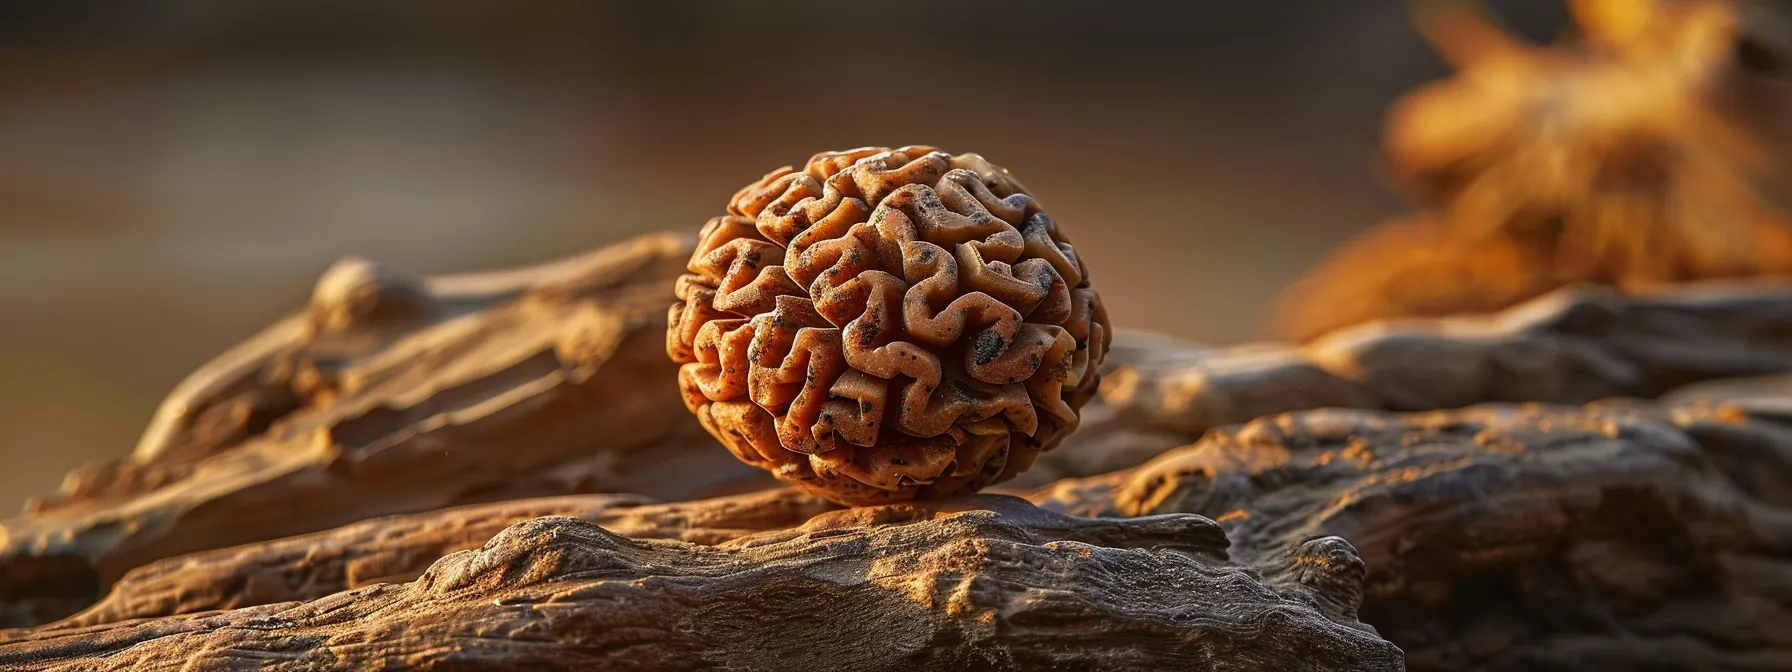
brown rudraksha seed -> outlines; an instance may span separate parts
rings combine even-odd
[[[1076,252],[1020,183],[976,154],[951,155],[931,147],[867,148],[817,154],[801,170],[783,167],[733,195],[726,215],[707,222],[686,273],[678,281],[668,329],[668,355],[682,365],[678,379],[686,403],[709,431],[740,459],[840,504],[863,505],[967,493],[1012,477],[1076,428],[1080,407],[1093,395],[1111,332],[1104,309]]]

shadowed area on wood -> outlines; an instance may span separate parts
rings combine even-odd
[[[1046,508],[1090,516],[1140,516],[1182,511],[1212,517],[1227,529],[1233,559],[1248,565],[1313,535],[1335,535],[1352,540],[1368,570],[1363,617],[1403,650],[1414,670],[1495,669],[1785,669],[1792,661],[1792,534],[1792,427],[1747,417],[1733,409],[1618,401],[1582,407],[1496,405],[1408,415],[1346,410],[1296,411],[1221,430],[1133,469],[1053,484],[1029,496]]]

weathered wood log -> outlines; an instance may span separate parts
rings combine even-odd
[[[664,355],[664,312],[693,241],[669,234],[650,236],[559,262],[514,271],[409,279],[357,260],[340,263],[321,279],[309,306],[203,367],[171,393],[130,459],[96,465],[71,474],[58,497],[33,503],[25,515],[0,523],[0,620],[13,624],[40,622],[84,607],[127,570],[159,558],[325,529],[369,517],[524,496],[623,490],[675,499],[765,486],[771,481],[716,449],[678,401],[674,367]]]
[[[1775,374],[1716,380],[1697,383],[1670,391],[1661,398],[1665,403],[1684,404],[1728,405],[1743,410],[1753,417],[1767,417],[1782,422],[1792,422],[1792,374]]]
[[[1326,407],[1408,411],[1448,409],[1489,402],[1536,402],[1582,404],[1610,397],[1655,397],[1695,382],[1792,371],[1792,284],[1763,281],[1693,284],[1636,296],[1590,286],[1564,288],[1493,315],[1390,321],[1347,328],[1304,346],[1262,343],[1212,349],[1172,338],[1122,330],[1115,341],[1100,398],[1085,411],[1083,427],[1059,450],[1043,454],[1032,471],[1022,474],[1011,486],[1037,487],[1062,478],[1094,475],[1134,466],[1167,448],[1192,442],[1210,429],[1283,412]]]
[[[948,506],[899,505],[843,511],[796,529],[743,537],[720,546],[630,539],[573,517],[537,518],[505,529],[480,550],[451,553],[409,584],[380,584],[314,601],[97,626],[43,628],[0,646],[0,666],[19,670],[331,669],[754,669],[805,670],[1028,669],[1403,670],[1400,651],[1354,619],[1363,567],[1346,541],[1326,537],[1299,544],[1260,571],[1227,563],[1225,536],[1211,520],[1186,514],[1101,521],[1053,514],[1011,497],[979,496]]]
[[[376,518],[325,531],[164,559],[129,571],[98,604],[60,623],[64,625],[91,625],[125,620],[316,599],[341,591],[384,582],[405,582],[416,578],[435,560],[454,551],[476,549],[511,524],[543,516],[576,517],[636,539],[675,539],[696,543],[717,544],[752,533],[797,527],[816,515],[838,507],[811,495],[786,488],[720,498],[660,504],[640,495],[616,494],[569,495],[464,506],[413,514]],[[0,630],[0,642],[13,636]]]
[[[1654,663],[1676,669],[1781,669],[1792,661],[1792,527],[1792,428],[1703,404],[1679,407],[1615,400],[1582,408],[1530,405],[1412,414],[1339,410],[1296,412],[1225,429],[1131,470],[1054,484],[1027,495],[1047,509],[1120,521],[1170,513],[1196,513],[1218,520],[1230,538],[1230,559],[1264,569],[1266,576],[1362,563],[1369,579],[1362,595],[1364,619],[1407,652],[1412,669],[1632,669]],[[131,573],[99,607],[49,629],[70,629],[122,619],[311,598],[380,578],[405,578],[424,571],[436,551],[475,546],[480,532],[541,512],[568,512],[636,538],[675,538],[729,548],[842,527],[905,523],[1002,499],[949,500],[931,505],[840,510],[785,489],[692,502],[634,505],[636,498],[585,496],[467,507],[358,524],[330,532],[163,561]],[[1323,563],[1287,563],[1287,549],[1331,536],[1352,539],[1362,549]],[[1319,594],[1354,605],[1351,583]],[[9,632],[0,639],[33,640],[42,630]],[[357,563],[373,568],[356,574],[341,569]]]
[[[77,471],[59,495],[0,525],[0,624],[46,623],[89,606],[128,570],[165,557],[323,530],[365,518],[520,497],[583,492],[632,492],[672,500],[771,484],[718,449],[681,407],[657,331],[689,239],[655,235],[561,262],[508,272],[406,279],[361,262],[345,262],[324,276],[311,306],[209,364],[174,391],[132,458]],[[1275,345],[1207,349],[1171,339],[1123,332],[1110,355],[1112,383],[1085,409],[1082,429],[1011,484],[1023,488],[1131,467],[1218,426],[1284,411],[1326,406],[1418,410],[1497,400],[1585,401],[1609,395],[1652,395],[1682,383],[1726,376],[1792,370],[1792,286],[1746,285],[1690,287],[1651,297],[1624,297],[1596,290],[1565,290],[1494,316],[1390,323],[1353,328],[1303,348]]]
[[[1412,670],[1792,669],[1792,484],[1792,428],[1711,406],[1667,407],[1633,400],[1578,408],[1526,405],[1400,415],[1371,411],[1321,410],[1274,416],[1220,431],[1135,469],[1054,484],[1030,496],[1046,508],[1090,516],[1142,516],[1184,511],[1211,517],[1227,528],[1233,559],[1247,564],[1301,539],[1330,534],[1352,540],[1368,570],[1362,617],[1405,651]]]
[[[260,545],[178,558],[150,565],[127,576],[102,604],[75,620],[87,623],[261,604],[274,601],[312,599],[379,580],[410,578],[443,552],[476,546],[505,525],[538,515],[574,515],[633,536],[718,541],[736,535],[794,524],[824,505],[784,491],[767,497],[753,496],[715,502],[676,503],[648,506],[643,498],[575,497],[501,503],[358,523],[347,528]],[[1151,364],[1151,357],[1171,353],[1177,342],[1134,337],[1122,352],[1124,361]],[[1112,448],[1097,442],[1104,431],[1144,431],[1117,417],[1097,416],[1083,445]],[[1072,446],[1069,450],[1128,464],[1144,461],[1149,450],[1089,450]],[[1758,462],[1745,462],[1755,468],[1757,478],[1771,478],[1774,471]],[[1150,446],[1150,442],[1124,438],[1122,444]],[[748,516],[753,523],[726,522],[740,516]],[[1113,516],[1118,510],[1098,508],[1091,510]],[[1211,515],[1224,516],[1228,511],[1205,511]],[[728,512],[719,523],[717,511]],[[1093,471],[1100,463],[1080,468]]]
[[[1120,364],[1104,380],[1103,401],[1144,425],[1196,434],[1211,428],[1287,411],[1330,407],[1410,411],[1448,409],[1489,402],[1538,402],[1580,404],[1611,397],[1653,397],[1696,381],[1792,371],[1792,284],[1764,282],[1690,284],[1643,295],[1622,295],[1610,289],[1588,286],[1564,288],[1493,315],[1385,321],[1343,329],[1304,346],[1262,344],[1207,350],[1166,339],[1117,341],[1113,356]]]
[[[310,305],[200,368],[169,395],[130,458],[82,468],[68,477],[60,495],[30,504],[25,514],[0,523],[0,626],[30,625],[60,618],[93,604],[124,572],[161,558],[324,530],[362,519],[488,501],[583,492],[632,492],[667,501],[766,488],[776,481],[737,460],[708,436],[678,398],[675,364],[665,354],[665,314],[672,301],[672,280],[684,269],[694,242],[689,236],[651,235],[565,260],[508,271],[421,278],[402,277],[365,261],[342,261],[319,280]],[[1185,441],[1180,436],[1109,425],[1084,434],[1136,462]]]

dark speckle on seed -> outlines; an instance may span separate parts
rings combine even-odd
[[[961,385],[955,385],[952,390],[955,400],[968,403],[973,403],[979,400],[979,396],[969,389]]]
[[[993,331],[986,330],[978,336],[974,345],[974,361],[979,365],[986,365],[998,357],[1006,345],[1000,335]]]

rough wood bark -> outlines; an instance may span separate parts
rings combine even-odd
[[[649,236],[567,260],[514,271],[428,278],[405,278],[363,261],[344,261],[323,276],[307,309],[282,321],[198,370],[169,396],[132,456],[72,473],[59,496],[31,504],[26,514],[0,523],[0,618],[12,624],[40,622],[85,606],[127,570],[158,558],[324,529],[372,516],[426,510],[463,503],[583,491],[631,491],[669,499],[765,485],[771,481],[715,449],[678,401],[674,367],[663,353],[664,313],[692,240],[667,234]]]
[[[1613,401],[1584,408],[1498,405],[1409,415],[1325,409],[1274,416],[1217,432],[1132,470],[1054,484],[1030,496],[1046,508],[1091,516],[1139,516],[1178,512],[1208,515],[1227,528],[1234,559],[1249,564],[1291,542],[1323,534],[1351,539],[1369,570],[1362,617],[1405,651],[1411,670],[1792,669],[1792,485],[1792,429],[1774,422],[1746,419],[1732,409]]]
[[[478,548],[509,525],[544,516],[574,517],[603,526],[606,530],[637,539],[676,539],[695,543],[716,544],[753,533],[799,526],[817,514],[839,507],[813,496],[787,488],[691,502],[656,503],[644,496],[623,494],[568,495],[464,506],[414,514],[376,518],[329,530],[270,541],[167,558],[129,571],[101,602],[60,624],[84,625],[321,598],[340,591],[385,582],[405,582],[416,578],[435,560],[452,552]],[[12,636],[0,630],[0,642]]]
[[[316,531],[375,516],[539,495],[625,490],[667,500],[763,487],[770,483],[718,449],[680,406],[659,340],[669,279],[679,272],[691,240],[662,234],[570,259],[515,271],[432,278],[402,278],[364,262],[345,262],[324,276],[309,307],[200,369],[172,394],[132,458],[77,471],[61,494],[0,525],[0,624],[26,625],[54,620],[91,605],[125,572],[161,558]],[[1132,332],[1116,339],[1107,389],[1085,409],[1080,431],[1010,485],[1022,488],[1134,466],[1211,428],[1278,412],[1325,406],[1416,410],[1501,400],[1581,402],[1612,395],[1654,395],[1679,384],[1727,376],[1792,370],[1792,286],[1743,284],[1694,287],[1647,297],[1625,297],[1593,289],[1564,290],[1494,316],[1390,323],[1349,329],[1305,347],[1266,345],[1213,349]]]
[[[1270,344],[1208,350],[1164,339],[1118,343],[1112,356],[1121,363],[1104,381],[1103,400],[1146,425],[1196,434],[1211,428],[1287,411],[1331,407],[1411,411],[1457,408],[1484,402],[1541,402],[1579,404],[1610,397],[1653,397],[1695,381],[1792,371],[1792,284],[1762,281],[1687,285],[1643,295],[1622,295],[1610,289],[1589,286],[1565,288],[1492,315],[1378,322],[1340,330],[1304,346]]]
[[[945,506],[893,505],[823,516],[800,528],[743,537],[719,546],[630,539],[573,517],[536,518],[505,529],[479,550],[450,554],[409,584],[381,584],[314,601],[98,626],[43,628],[0,646],[0,664],[21,670],[334,669],[732,669],[799,670],[1030,669],[1401,670],[1400,651],[1354,619],[1363,566],[1345,541],[1326,537],[1297,545],[1260,571],[1228,564],[1225,537],[1211,520],[1185,514],[1102,521],[1054,514],[1012,497],[980,496]]]
[[[345,260],[320,278],[310,305],[201,367],[169,395],[130,458],[84,467],[66,478],[61,495],[31,503],[24,515],[0,522],[0,626],[31,625],[61,618],[90,605],[127,571],[158,559],[327,529],[367,518],[480,502],[579,492],[630,492],[670,501],[771,487],[776,481],[737,460],[710,438],[678,399],[676,365],[665,356],[665,317],[674,278],[685,268],[694,239],[660,233],[548,264],[506,271],[424,278],[402,277],[367,261]],[[1093,441],[1141,459],[1184,441],[1180,436],[1132,429],[1129,424],[1085,432]]]
[[[1045,509],[1125,520],[1169,513],[1195,513],[1217,520],[1231,539],[1229,557],[1270,577],[1360,563],[1369,577],[1361,596],[1366,621],[1407,652],[1412,669],[1736,669],[1784,669],[1792,660],[1792,534],[1792,428],[1710,405],[1671,406],[1631,401],[1579,407],[1498,405],[1420,414],[1335,410],[1290,413],[1219,431],[1131,470],[1053,484],[1027,495]],[[634,538],[675,538],[730,547],[839,527],[909,522],[1002,499],[952,500],[934,505],[829,511],[826,503],[785,490],[690,502],[638,505],[638,498],[586,496],[467,507],[359,524],[326,533],[163,561],[128,575],[102,604],[53,630],[141,617],[317,597],[381,577],[406,578],[424,570],[438,551],[474,546],[484,532],[537,513],[570,512]],[[1360,549],[1322,563],[1286,561],[1288,549],[1331,536],[1355,540]],[[1359,589],[1345,582],[1316,594],[1352,614]],[[359,578],[342,567],[371,566]],[[16,631],[4,638],[38,637],[34,631]]]
[[[1269,345],[1214,349],[1133,333],[1116,339],[1110,385],[1086,409],[1082,430],[1011,485],[1049,509],[1110,516],[1192,511],[1215,518],[1233,534],[1233,557],[1283,588],[1359,565],[1354,551],[1301,545],[1330,534],[1358,541],[1370,572],[1365,611],[1420,669],[1642,664],[1750,670],[1788,664],[1786,595],[1792,439],[1772,420],[1734,421],[1698,398],[1735,402],[1770,419],[1787,407],[1773,388],[1682,387],[1668,406],[1500,407],[1411,416],[1337,410],[1274,414],[1319,406],[1419,411],[1501,400],[1580,402],[1613,395],[1653,396],[1706,379],[1792,371],[1792,286],[1758,284],[1691,287],[1639,298],[1586,289],[1564,290],[1495,316],[1387,323],[1349,329],[1304,347]],[[668,283],[689,251],[689,240],[658,235],[562,262],[506,273],[406,280],[357,261],[331,270],[309,308],[206,366],[176,391],[131,459],[76,472],[61,495],[4,524],[0,544],[0,610],[11,624],[45,623],[107,599],[73,620],[1,635],[18,661],[131,651],[104,644],[178,631],[225,648],[265,646],[240,628],[270,604],[322,599],[350,612],[371,603],[400,589],[375,587],[416,577],[443,554],[476,547],[509,525],[544,515],[572,515],[637,539],[672,538],[727,552],[753,538],[813,534],[817,526],[912,521],[1001,499],[845,512],[787,490],[657,504],[766,485],[706,437],[679,404],[661,341]],[[956,612],[929,616],[942,645],[909,651],[907,660],[1015,664],[1026,658],[984,660],[998,640],[970,640]],[[1349,581],[1309,596],[1335,616],[1351,611]],[[1109,623],[1131,593],[1085,613],[1096,629],[1131,627]],[[1165,454],[1211,428],[1273,415]],[[778,573],[778,563],[831,563],[799,552],[754,571]],[[476,614],[470,604],[416,612]],[[1184,631],[1152,630],[1155,641],[1178,641]],[[728,655],[701,642],[677,640],[676,646]],[[590,491],[641,493],[514,499]],[[466,634],[444,624],[433,632],[449,640]],[[192,611],[249,607],[249,611],[197,616]]]
[[[1116,339],[1100,397],[1085,410],[1083,427],[1060,449],[1046,454],[1009,487],[1036,487],[1064,478],[1093,475],[1137,465],[1170,447],[1192,442],[1209,429],[1284,412],[1327,407],[1403,411],[1448,409],[1489,402],[1541,402],[1578,405],[1610,397],[1655,397],[1694,383],[1792,371],[1792,284],[1765,281],[1693,284],[1636,296],[1590,286],[1565,288],[1492,315],[1392,321],[1349,327],[1306,345],[1262,344],[1209,348],[1171,338],[1122,330]],[[1759,398],[1753,410],[1775,401]]]
[[[1784,669],[1792,659],[1792,527],[1792,428],[1704,405],[1668,407],[1642,402],[1610,402],[1583,408],[1525,405],[1413,414],[1337,410],[1298,412],[1225,429],[1131,470],[1055,484],[1029,495],[1045,509],[1108,517],[1099,524],[1123,527],[1167,513],[1196,513],[1220,521],[1231,541],[1227,558],[1258,570],[1272,586],[1308,585],[1316,607],[1348,623],[1360,598],[1363,618],[1404,650],[1411,669]],[[153,641],[134,653],[103,647],[79,654],[139,656],[165,646],[156,629],[232,630],[232,615],[178,617],[93,629],[103,621],[315,596],[350,585],[345,567],[362,562],[366,579],[410,576],[427,567],[434,552],[470,542],[508,517],[571,511],[632,537],[682,538],[732,550],[825,537],[842,528],[871,533],[955,512],[992,508],[1006,516],[1031,516],[1018,502],[995,496],[917,506],[838,510],[789,490],[650,505],[625,496],[569,497],[453,509],[351,526],[326,533],[165,561],[131,574],[102,606],[68,622],[6,635],[11,656],[52,655],[77,642],[134,632]],[[1213,529],[1196,525],[1147,544],[1199,542],[1223,549]],[[1098,529],[1082,518],[1027,520],[1033,533],[1050,526]],[[924,663],[978,661],[929,650],[904,659]],[[256,646],[249,634],[205,634],[238,648]],[[1104,617],[1086,614],[1081,627],[1106,627]],[[213,601],[179,602],[182,589]],[[365,585],[349,595],[388,595]],[[277,588],[260,594],[242,588],[256,583]],[[344,610],[363,598],[335,597]],[[1360,553],[1333,538],[1356,538]],[[1367,571],[1366,586],[1347,579]]]

